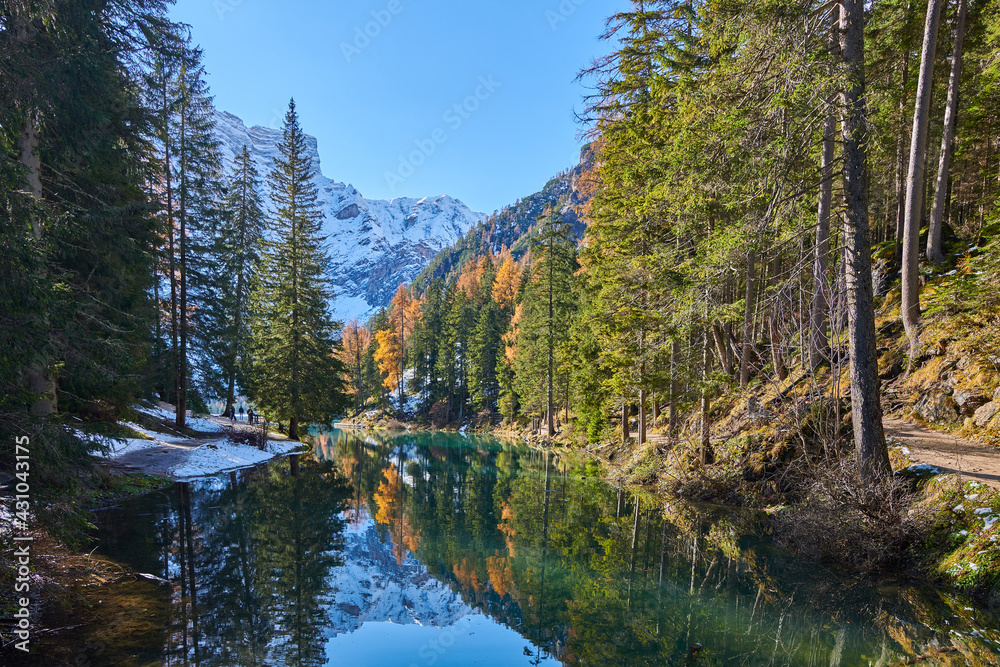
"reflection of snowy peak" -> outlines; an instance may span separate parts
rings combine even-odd
[[[420,199],[366,200],[353,186],[333,181],[321,173],[317,140],[307,135],[307,145],[314,161],[315,177],[325,218],[324,229],[332,261],[332,277],[337,295],[335,310],[338,318],[366,317],[389,301],[399,284],[411,282],[438,252],[453,244],[485,216],[473,212],[462,202],[447,196]],[[215,118],[225,166],[228,172],[236,155],[246,144],[264,180],[279,153],[277,146],[282,138],[282,131],[258,126],[249,129],[237,116],[218,111]],[[266,184],[263,193],[267,201]]]
[[[333,603],[329,611],[331,622],[329,637],[352,632],[367,622],[387,622],[439,627],[451,626],[464,616],[475,612],[445,584],[431,576],[415,557],[409,553],[400,566],[393,553],[391,538],[381,543],[373,520],[367,519],[358,526],[345,530],[345,545],[342,554],[346,563],[333,571]]]

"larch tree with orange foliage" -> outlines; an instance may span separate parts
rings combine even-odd
[[[412,298],[404,285],[400,285],[391,303],[391,311],[388,329],[380,331],[375,335],[378,347],[375,357],[383,376],[386,388],[392,391],[398,391],[399,407],[401,413],[405,408],[405,386],[406,348],[413,331],[414,323],[419,319],[420,301]]]
[[[500,263],[492,289],[494,300],[500,308],[511,314],[521,286],[521,269],[514,260],[509,251],[505,251],[501,256]]]
[[[401,386],[403,378],[403,361],[402,346],[395,329],[391,328],[378,331],[375,336],[376,346],[374,357],[379,370],[383,377],[383,384],[389,391],[394,391]]]

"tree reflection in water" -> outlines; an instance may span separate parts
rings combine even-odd
[[[102,517],[102,549],[142,571],[158,572],[173,582],[173,627],[164,660],[169,664],[226,665],[325,665],[336,656],[326,655],[329,638],[377,620],[448,625],[473,608],[525,638],[523,665],[555,659],[565,664],[638,665],[890,665],[931,653],[939,664],[993,665],[999,662],[997,620],[955,596],[897,582],[847,579],[794,558],[771,545],[760,515],[658,499],[611,486],[555,454],[528,450],[489,439],[444,434],[368,435],[336,431],[318,436],[311,457],[177,488],[133,503]],[[347,577],[370,577],[346,602]],[[379,618],[377,608],[391,607],[397,616]]]

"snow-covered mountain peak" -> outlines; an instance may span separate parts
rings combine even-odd
[[[345,321],[356,317],[363,320],[388,303],[400,284],[410,283],[439,251],[454,244],[474,225],[485,218],[484,214],[472,212],[463,202],[447,195],[414,199],[368,200],[352,185],[338,182],[322,173],[317,139],[306,134],[307,147],[314,163],[315,179],[325,217],[324,229],[332,262],[332,276],[337,296],[334,306],[337,317]],[[279,153],[278,147],[283,135],[281,130],[258,126],[247,128],[241,119],[230,113],[220,110],[216,115],[216,132],[221,145],[224,164],[228,171],[237,155],[246,144],[263,180],[272,168]],[[268,194],[265,186],[263,194],[267,203]]]

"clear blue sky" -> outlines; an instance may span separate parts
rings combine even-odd
[[[581,110],[585,86],[573,81],[577,73],[610,46],[598,40],[606,17],[626,4],[623,0],[327,0],[178,0],[172,18],[192,25],[194,40],[202,46],[217,107],[240,116],[248,125],[278,126],[290,96],[296,99],[304,130],[318,138],[324,175],[353,185],[368,199],[448,194],[487,214],[541,188],[549,177],[577,163],[581,141],[573,110]]]

